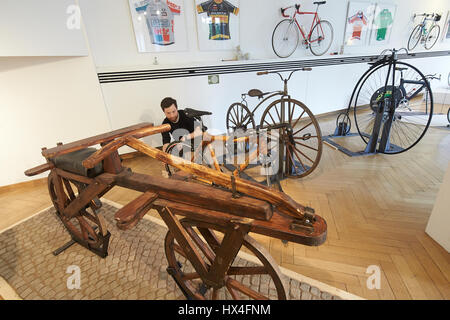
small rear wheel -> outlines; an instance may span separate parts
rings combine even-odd
[[[248,129],[255,129],[255,123],[253,115],[250,111],[247,106],[241,103],[233,103],[228,109],[226,119],[227,130],[233,132],[239,129],[245,131]]]

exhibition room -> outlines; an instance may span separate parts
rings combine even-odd
[[[450,300],[450,2],[446,0],[324,0],[0,0],[0,150],[0,300],[241,300]],[[262,309],[241,309],[241,316],[267,312],[261,304]],[[194,314],[187,303],[177,314]]]

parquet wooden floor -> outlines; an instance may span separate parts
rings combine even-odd
[[[317,213],[326,219],[328,226],[328,237],[326,243],[318,247],[308,247],[260,236],[254,236],[268,248],[273,256],[280,265],[304,275],[368,299],[450,299],[450,254],[424,232],[429,217],[445,171],[450,163],[450,130],[430,128],[421,142],[409,151],[395,156],[379,155],[351,158],[325,145],[320,165],[310,176],[297,180],[288,179],[282,182],[283,190],[300,203],[315,208]],[[22,187],[9,191],[0,191],[0,230],[5,228],[50,205],[45,182],[31,187]],[[137,172],[161,174],[162,165],[145,156],[123,161],[125,165]],[[139,193],[116,187],[105,197],[124,205],[136,197]],[[381,289],[369,290],[366,284],[369,275],[366,271],[370,265],[379,266],[381,271]],[[335,116],[319,119],[323,136],[334,131]],[[345,146],[355,151],[363,150],[362,142],[359,137],[341,139]]]

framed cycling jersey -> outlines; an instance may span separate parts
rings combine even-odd
[[[232,50],[239,45],[239,0],[195,0],[197,20],[197,32],[199,48],[202,51],[225,50]]]
[[[137,43],[138,51],[143,53],[148,52],[159,52],[184,51],[188,51],[188,42],[186,29],[185,12],[186,7],[183,0],[129,0],[130,10]]]
[[[371,26],[373,21],[376,5],[375,3],[351,1],[348,5],[347,18],[346,17],[345,35],[344,44],[347,46],[367,46],[369,42],[371,30]]]
[[[389,41],[395,17],[396,9],[396,5],[392,4],[377,3],[372,26],[372,30],[370,44],[373,45],[386,45]]]

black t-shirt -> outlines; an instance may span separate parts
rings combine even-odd
[[[189,133],[194,132],[195,127],[194,123],[194,119],[187,117],[184,110],[178,110],[179,115],[179,119],[177,123],[173,123],[166,118],[163,120],[162,124],[171,124],[171,130],[167,132],[162,132],[163,145],[171,142],[170,134],[172,134],[174,139],[177,141],[183,136]]]

